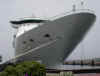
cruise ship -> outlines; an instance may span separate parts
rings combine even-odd
[[[75,48],[80,42],[84,37],[86,33],[90,28],[92,26],[96,19],[96,16],[94,12],[88,9],[73,9],[73,10],[47,19],[37,18],[29,18],[29,17],[21,19],[13,20],[10,21],[10,24],[11,22],[13,28],[17,30],[16,34],[14,35],[13,46],[15,49],[15,56],[16,54],[14,61],[15,62],[25,61],[29,61],[34,60],[46,65],[47,68],[57,68],[60,66],[58,65],[63,65],[64,61],[72,52]]]

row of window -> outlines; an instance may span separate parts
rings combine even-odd
[[[50,38],[50,34],[45,34],[44,37],[46,38]],[[34,42],[34,39],[29,39],[30,42]],[[26,44],[26,41],[23,41],[23,44]]]

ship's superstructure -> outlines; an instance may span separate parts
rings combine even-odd
[[[68,12],[68,13],[53,17],[52,19],[48,19],[30,18],[25,18],[20,20],[12,21],[10,22],[14,25],[11,27],[13,27],[19,31],[14,36],[14,40],[13,45],[15,49],[16,53],[16,61],[34,60],[42,62],[43,64],[47,64],[45,65],[50,68],[53,67],[57,68],[61,63],[62,65],[66,57],[70,56],[69,55],[80,41],[81,41],[85,34],[91,26],[95,20],[96,18],[95,14],[89,10],[84,9],[82,10],[76,10]]]

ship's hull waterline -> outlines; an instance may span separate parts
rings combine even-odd
[[[95,21],[96,17],[93,13],[85,12],[82,12],[78,13],[67,15],[52,21],[48,21],[42,25],[23,34],[16,38],[15,42],[16,58],[17,61],[35,60],[40,61],[48,67],[53,66],[55,66],[63,63],[65,58],[69,56],[69,55],[80,41],[81,41],[85,34],[93,23]]]

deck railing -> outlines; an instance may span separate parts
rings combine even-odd
[[[71,10],[67,12],[62,13],[49,18],[45,18],[48,20],[52,20],[51,21],[64,16],[74,14],[79,13],[83,13],[81,12],[86,13],[90,13],[94,14],[95,12],[93,10],[89,9],[76,9],[78,10],[73,10],[75,11]]]

